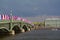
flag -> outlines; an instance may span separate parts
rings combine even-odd
[[[12,16],[13,20],[17,20],[17,16]]]
[[[11,18],[7,15],[2,14],[4,15],[2,15],[2,20],[9,20]]]
[[[2,20],[6,19],[5,18],[4,13],[2,16]]]
[[[5,20],[9,20],[11,18],[7,15],[5,15]]]
[[[17,17],[17,20],[22,20],[22,18],[21,17]]]
[[[1,19],[1,14],[0,16],[0,21]]]

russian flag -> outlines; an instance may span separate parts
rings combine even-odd
[[[0,19],[1,21],[2,17],[0,14]]]
[[[4,20],[5,19],[5,15],[3,14],[2,16],[2,20]]]
[[[5,20],[9,20],[10,19],[8,15],[5,15]]]
[[[17,17],[17,20],[21,20],[22,22],[22,18],[21,17]]]
[[[2,20],[9,20],[11,18],[7,15],[2,14],[4,15],[2,15]]]
[[[13,16],[13,18],[12,16],[13,20],[17,20],[17,16]]]

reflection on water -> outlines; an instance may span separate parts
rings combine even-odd
[[[34,30],[32,31],[23,33],[17,34],[13,36],[9,35],[8,37],[8,35],[2,36],[1,35],[0,40],[60,40],[60,30],[54,31],[56,30],[51,31],[53,30]]]

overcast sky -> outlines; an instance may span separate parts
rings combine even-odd
[[[6,14],[10,14],[10,12],[11,8],[13,12],[12,11],[13,15],[15,15],[24,17],[33,16],[38,16],[43,15],[47,15],[60,16],[60,0],[0,0],[0,14],[3,14],[1,13]]]

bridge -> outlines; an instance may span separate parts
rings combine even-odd
[[[27,22],[27,21],[23,19],[18,20],[17,21],[16,16],[14,20],[12,15],[9,16],[5,15],[0,15],[1,18],[2,16],[2,20],[0,17],[1,21],[0,19],[0,33],[4,33],[2,32],[7,33],[8,32],[10,34],[15,34],[16,33],[29,31],[31,30],[32,27],[33,29],[33,24],[32,26],[31,22]]]

